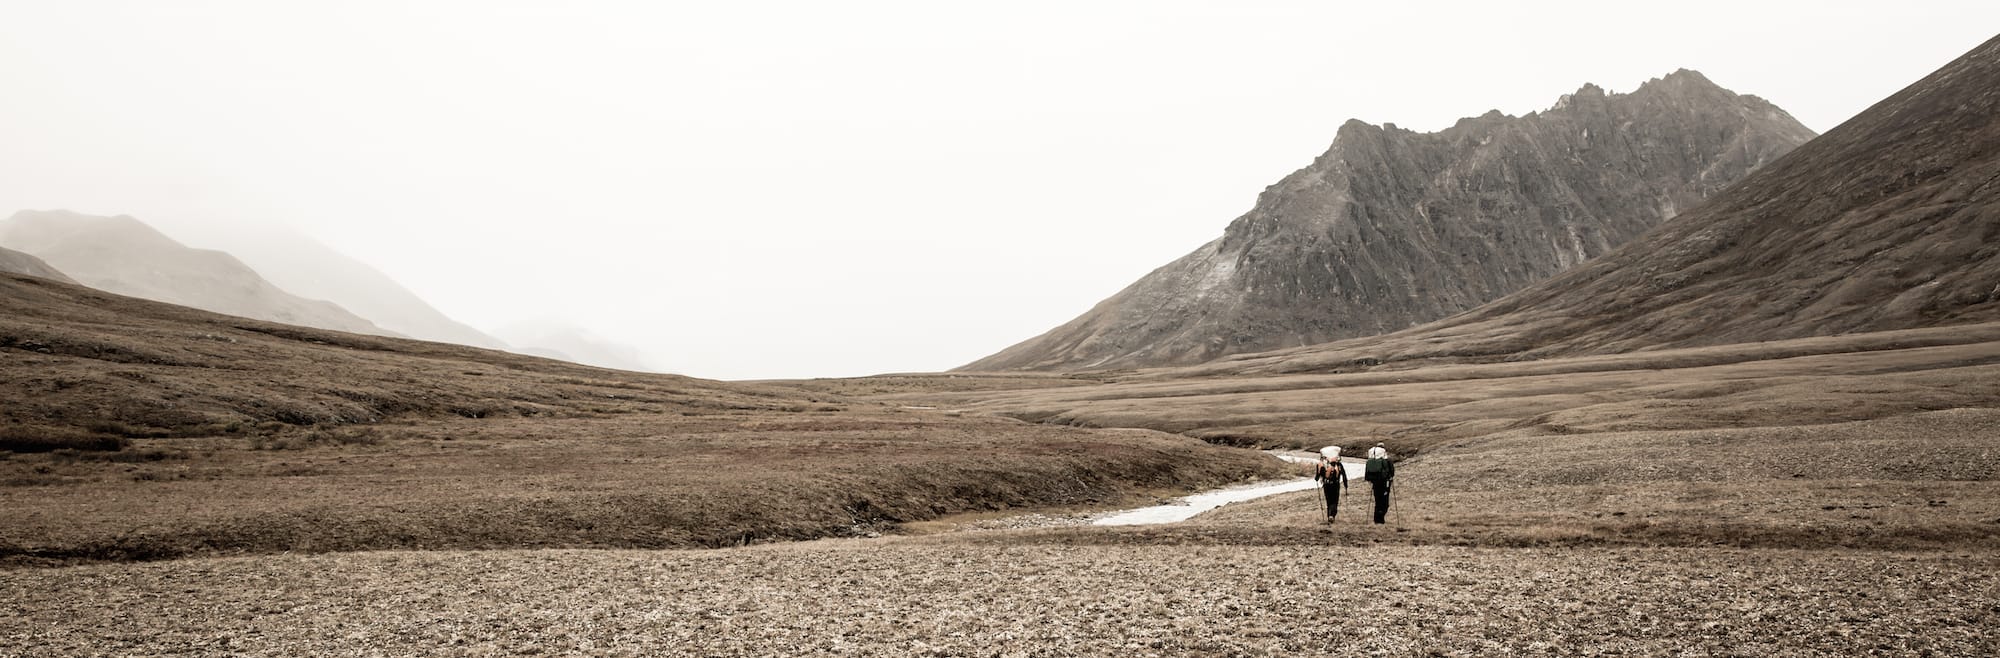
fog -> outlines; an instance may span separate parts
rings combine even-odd
[[[0,217],[23,208],[133,215],[192,245],[236,249],[259,232],[298,233],[381,271],[452,318],[492,333],[560,325],[633,347],[660,370],[713,378],[817,377],[950,369],[1065,322],[1139,277],[1218,235],[1269,184],[1315,158],[1348,117],[1430,131],[1493,108],[1516,115],[1544,108],[1588,81],[1619,92],[1679,68],[1693,68],[1732,91],[1763,96],[1822,132],[1992,36],[2000,3],[1674,2],[1639,10],[1604,3],[992,3],[191,3],[0,2]]]

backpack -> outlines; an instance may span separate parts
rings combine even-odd
[[[1320,479],[1327,483],[1337,483],[1337,481],[1345,479],[1345,474],[1344,467],[1338,462],[1334,462],[1322,461],[1319,465],[1319,469]]]
[[[1389,476],[1389,460],[1385,458],[1369,458],[1366,463],[1364,479],[1370,482],[1375,482],[1386,481]]]

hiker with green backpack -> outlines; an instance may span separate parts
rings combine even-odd
[[[1378,443],[1369,450],[1364,472],[1364,477],[1371,485],[1374,501],[1374,524],[1384,524],[1390,504],[1391,485],[1394,475],[1394,464],[1389,458],[1386,449],[1382,443]]]

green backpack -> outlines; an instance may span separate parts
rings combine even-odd
[[[1364,479],[1371,482],[1376,482],[1385,480],[1388,476],[1389,460],[1385,458],[1371,458],[1366,462]]]

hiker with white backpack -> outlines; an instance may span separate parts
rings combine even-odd
[[[1383,444],[1379,442],[1369,450],[1363,478],[1370,483],[1374,499],[1374,515],[1373,520],[1375,524],[1384,524],[1390,504],[1391,485],[1394,475],[1394,466]]]
[[[1334,522],[1338,510],[1340,494],[1347,485],[1347,479],[1345,469],[1339,458],[1341,448],[1337,446],[1328,446],[1321,449],[1322,460],[1316,465],[1314,479],[1320,483],[1325,503],[1326,522],[1330,524]]]

